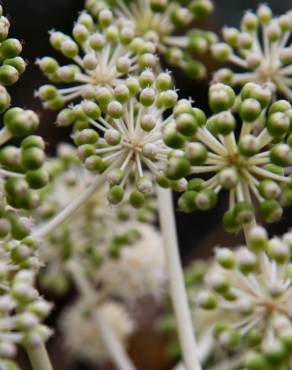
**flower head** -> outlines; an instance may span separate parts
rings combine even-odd
[[[107,1],[87,0],[86,4],[89,11],[96,16],[99,17],[100,12],[106,7],[112,7],[114,15],[119,19],[124,19],[133,22],[137,34],[145,39],[155,43],[160,54],[164,56],[169,63],[185,70],[191,78],[197,79],[204,77],[206,72],[205,68],[201,62],[192,59],[192,54],[199,55],[205,53],[211,44],[216,41],[215,35],[211,32],[204,31],[199,29],[192,29],[184,36],[177,35],[177,32],[190,26],[193,20],[199,20],[205,17],[211,13],[213,9],[213,3],[209,0],[203,0],[187,1],[182,5],[175,1],[139,0],[135,0],[126,2],[118,0],[116,1]]]
[[[134,331],[135,325],[128,313],[122,305],[113,301],[107,301],[100,304],[96,307],[87,304],[85,301],[80,300],[66,309],[62,315],[59,322],[62,330],[66,347],[72,356],[82,358],[93,363],[102,362],[108,359],[110,354],[100,338],[99,330],[95,323],[95,311],[98,311],[103,318],[111,328],[117,338],[126,346],[127,340]]]
[[[292,60],[292,50],[290,33],[292,29],[292,15],[291,11],[279,17],[274,17],[270,8],[265,5],[260,5],[256,14],[250,11],[247,12],[242,19],[240,30],[232,27],[224,27],[223,32],[224,42],[212,45],[212,51],[215,58],[223,62],[228,62],[248,72],[234,72],[229,69],[221,69],[215,75],[215,80],[223,82],[232,85],[243,85],[248,82],[266,83],[274,93],[284,95],[288,100],[292,101],[291,80],[292,70],[290,65]]]
[[[171,76],[167,73],[161,73],[156,76],[149,70],[145,70],[138,78],[130,77],[112,91],[104,86],[98,90],[97,103],[87,100],[71,109],[61,112],[56,120],[59,125],[68,125],[74,123],[75,132],[73,136],[79,157],[84,163],[86,168],[94,173],[101,173],[106,179],[109,185],[108,200],[113,204],[119,204],[125,197],[125,192],[134,181],[135,189],[130,193],[129,200],[134,207],[139,208],[145,204],[145,197],[153,192],[152,179],[160,177],[167,162],[167,156],[172,150],[163,143],[163,133],[165,128],[172,119],[172,114],[167,118],[163,118],[163,113],[173,106],[177,100],[177,93],[171,87]]]
[[[292,315],[291,296],[292,292],[291,279],[291,257],[292,233],[288,232],[281,237],[268,238],[267,233],[261,226],[254,226],[249,233],[249,247],[243,246],[234,251],[227,248],[218,248],[213,266],[208,271],[205,278],[205,289],[196,294],[195,300],[200,307],[209,312],[209,320],[210,326],[213,330],[215,340],[225,348],[231,349],[240,348],[242,354],[251,348],[265,355],[267,365],[264,369],[269,369],[270,363],[284,361],[291,350],[292,328]],[[254,369],[248,365],[247,369]]]
[[[45,57],[37,61],[41,69],[52,82],[71,85],[67,87],[58,89],[53,85],[44,85],[35,94],[40,97],[46,107],[57,110],[61,109],[66,103],[82,99],[96,99],[100,87],[106,87],[112,90],[131,73],[135,73],[147,67],[154,67],[156,63],[155,50],[154,44],[136,36],[133,24],[128,21],[115,21],[110,10],[105,9],[100,12],[97,25],[91,16],[85,12],[81,13],[73,29],[73,38],[60,32],[52,31],[50,37],[50,41],[53,47],[60,52],[67,58],[71,60],[71,64],[60,66],[56,60],[50,57]]]
[[[179,205],[184,211],[207,210],[215,206],[219,192],[226,189],[229,193],[229,211],[225,214],[224,221],[225,227],[231,231],[237,231],[242,224],[249,223],[254,216],[253,205],[254,200],[259,203],[261,216],[268,222],[275,222],[282,214],[282,209],[278,201],[281,194],[281,184],[290,184],[292,179],[284,174],[284,169],[292,162],[292,151],[287,139],[291,126],[291,106],[289,102],[283,100],[270,104],[271,94],[268,89],[253,83],[246,84],[237,98],[232,88],[220,83],[211,86],[209,92],[209,105],[214,114],[207,119],[205,113],[197,108],[192,108],[191,103],[185,100],[179,101],[174,109],[174,114],[176,125],[176,130],[168,140],[168,145],[180,147],[189,163],[188,175],[203,175],[205,178],[195,178],[189,181],[188,189],[180,198]],[[169,161],[166,175],[170,176],[177,165],[176,161]]]

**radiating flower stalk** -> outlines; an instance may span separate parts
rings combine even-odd
[[[282,208],[279,201],[281,193],[281,185],[291,185],[291,178],[285,174],[285,168],[291,164],[292,154],[290,143],[291,117],[291,106],[289,102],[284,100],[277,101],[271,104],[271,94],[269,89],[253,83],[246,84],[236,98],[234,91],[229,86],[219,83],[211,86],[209,90],[209,104],[213,114],[207,119],[205,113],[196,107],[192,107],[191,102],[184,100],[179,101],[174,110],[176,126],[176,131],[172,132],[166,136],[166,143],[184,153],[181,157],[169,161],[166,176],[173,178],[171,169],[184,164],[184,171],[181,175],[195,175],[188,183],[187,191],[179,198],[179,206],[185,211],[208,210],[216,206],[219,192],[226,190],[229,194],[229,210],[225,213],[223,221],[225,228],[229,231],[237,231],[244,225],[253,221],[255,204],[258,204],[261,217],[267,222],[276,222],[282,215]],[[205,176],[200,178],[196,176]]]
[[[135,34],[134,25],[129,21],[119,22],[114,19],[110,10],[105,9],[100,12],[97,25],[90,15],[84,12],[79,16],[72,32],[72,37],[53,30],[50,35],[50,41],[52,46],[70,60],[71,64],[60,66],[57,60],[48,56],[36,61],[40,68],[52,82],[70,86],[63,88],[58,88],[53,85],[44,85],[35,94],[43,101],[46,108],[58,110],[65,106],[69,103],[84,99],[95,99],[104,87],[112,89],[118,86],[129,74],[136,73],[147,67],[154,67],[156,63],[155,46],[152,42],[146,42]]]
[[[133,24],[136,33],[145,40],[149,40],[155,44],[158,52],[170,65],[181,68],[187,73],[188,77],[195,79],[203,79],[206,75],[206,69],[201,62],[192,58],[204,54],[208,50],[209,46],[217,40],[216,35],[210,32],[195,28],[188,31],[181,35],[182,30],[186,31],[191,26],[193,21],[201,20],[208,16],[213,10],[213,3],[209,0],[203,0],[187,1],[182,5],[175,1],[138,0],[138,1],[111,1],[86,0],[87,9],[99,19],[101,12],[108,8],[112,9],[113,13],[121,22],[125,21],[129,21]]]
[[[198,293],[194,299],[205,311],[212,311],[214,320],[212,325],[215,340],[226,349],[239,350],[241,354],[247,352],[243,362],[247,369],[268,369],[272,369],[276,366],[291,366],[289,354],[291,350],[291,283],[290,264],[292,234],[289,232],[280,237],[269,238],[264,228],[259,226],[255,226],[250,229],[248,241],[248,246],[243,246],[233,251],[228,248],[217,248],[215,260],[206,275],[205,280],[206,288]]]
[[[270,8],[266,5],[260,5],[257,10],[256,14],[250,11],[246,12],[242,19],[240,29],[232,27],[227,27],[223,28],[223,36],[224,42],[217,43],[212,46],[212,52],[214,57],[221,62],[226,62],[231,64],[236,68],[245,71],[239,72],[229,69],[221,69],[214,75],[214,80],[218,82],[223,82],[233,86],[238,85],[242,86],[248,82],[254,82],[266,84],[273,93],[275,97],[283,96],[290,101],[292,100],[292,93],[291,89],[292,83],[291,77],[292,73],[291,65],[292,59],[291,31],[292,29],[292,15],[290,10],[285,14],[275,18]]]

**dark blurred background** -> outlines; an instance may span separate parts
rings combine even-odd
[[[18,105],[36,110],[40,114],[42,122],[40,131],[48,144],[48,151],[53,153],[56,143],[70,138],[67,130],[58,128],[54,125],[55,117],[54,112],[44,110],[38,100],[33,97],[34,89],[47,82],[35,64],[36,58],[48,55],[60,58],[49,45],[48,30],[55,29],[69,34],[78,13],[83,9],[84,0],[3,0],[2,5],[11,22],[11,31],[10,35],[23,40],[24,46],[23,54],[29,64],[26,72],[15,86],[11,89],[14,105]],[[177,224],[183,261],[187,263],[194,258],[202,258],[209,256],[214,245],[229,245],[235,241],[240,242],[241,235],[230,235],[222,229],[221,221],[222,213],[225,209],[224,198],[220,197],[220,205],[213,211],[188,214],[177,214]],[[224,25],[238,26],[243,12],[248,9],[254,10],[263,1],[251,0],[214,0],[215,6],[215,12],[209,19],[200,26],[218,33]],[[167,368],[161,358],[163,354],[160,339],[156,339],[144,332],[140,339],[133,342],[132,351],[140,369],[151,370]],[[207,109],[207,95],[208,81],[198,82],[187,80],[181,72],[173,71],[177,82],[177,88],[181,90],[181,97],[191,96],[197,104],[203,108]],[[269,4],[275,14],[281,14],[291,8],[291,0],[269,0]],[[280,233],[286,230],[291,224],[291,213],[286,210],[284,220],[280,224],[276,224],[270,227],[271,233]],[[51,345],[51,351],[55,359],[60,359],[60,351],[56,350],[59,342],[55,340]],[[203,62],[211,71],[217,67],[215,63],[208,54]],[[61,360],[59,369],[72,369],[74,365],[67,367]],[[89,369],[89,367],[81,364],[77,369]],[[149,364],[149,358],[156,359]]]

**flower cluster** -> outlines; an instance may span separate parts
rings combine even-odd
[[[151,70],[146,70],[137,77],[129,77],[112,91],[105,87],[99,89],[96,103],[87,99],[79,104],[60,112],[57,118],[57,123],[62,126],[74,125],[74,133],[73,137],[79,157],[84,163],[86,168],[96,174],[102,174],[109,185],[108,200],[113,204],[117,204],[126,198],[124,193],[131,193],[127,197],[134,207],[139,208],[144,205],[146,196],[153,193],[153,186],[152,181],[153,177],[159,179],[162,175],[162,171],[166,166],[168,155],[172,150],[163,143],[163,135],[164,129],[172,119],[172,114],[167,118],[163,118],[163,113],[174,105],[177,100],[177,93],[171,88],[172,82],[169,73],[160,73],[156,76]],[[175,187],[183,186],[182,181],[171,184]],[[127,191],[130,185],[131,190]],[[133,191],[133,182],[135,186]]]
[[[160,235],[153,227],[146,225],[131,224],[132,230],[132,234],[135,229],[138,234],[138,238],[133,242],[126,241],[122,248],[120,243],[116,244],[119,250],[119,258],[112,258],[109,256],[105,256],[102,265],[96,270],[95,277],[96,281],[102,286],[105,294],[121,298],[126,302],[130,302],[143,297],[151,296],[157,299],[161,300],[166,286],[166,280],[165,259]],[[123,284],[119,283],[123,280]]]
[[[47,340],[51,333],[50,329],[40,322],[47,317],[51,309],[51,305],[42,298],[34,287],[35,273],[28,269],[24,269],[16,273],[13,270],[13,266],[6,261],[1,254],[0,302],[0,360],[13,358],[16,353],[16,345],[21,344],[25,346],[37,346]]]
[[[138,0],[131,0],[126,2],[118,0],[116,1],[109,1],[87,0],[86,5],[89,11],[98,18],[101,12],[105,8],[111,7],[115,16],[120,20],[126,20],[133,23],[137,34],[145,40],[151,41],[157,46],[157,50],[166,60],[170,64],[181,68],[187,73],[190,78],[199,79],[205,77],[206,73],[206,69],[202,63],[192,58],[192,55],[198,56],[206,52],[211,44],[217,40],[216,36],[211,32],[205,31],[198,29],[192,29],[182,36],[176,33],[189,27],[194,20],[201,20],[210,14],[213,9],[213,3],[209,0],[203,0],[185,1],[183,5],[176,1]]]
[[[291,82],[292,68],[291,70],[292,54],[292,50],[290,34],[292,29],[292,16],[291,11],[279,17],[274,17],[270,8],[266,5],[260,5],[256,14],[250,11],[247,12],[242,19],[240,30],[232,27],[224,27],[223,32],[224,42],[217,43],[212,46],[212,52],[214,57],[221,62],[228,62],[248,72],[234,72],[230,69],[221,69],[215,75],[214,80],[232,85],[243,85],[248,82],[266,83],[273,93],[283,95],[289,100],[292,100]]]
[[[269,240],[265,229],[259,226],[253,226],[249,232],[248,247],[244,246],[240,247],[234,251],[228,248],[217,248],[214,262],[205,276],[205,289],[196,294],[195,301],[203,309],[210,312],[209,319],[214,318],[212,326],[215,340],[225,348],[232,349],[241,348],[241,353],[250,349],[258,352],[246,356],[246,369],[255,369],[254,364],[257,360],[261,365],[256,369],[270,369],[275,364],[285,363],[291,350],[292,336],[291,305],[291,260],[292,235],[291,231],[280,237],[274,237]]]
[[[156,46],[151,42],[146,42],[135,34],[134,25],[128,21],[114,21],[111,11],[105,9],[100,12],[97,25],[90,15],[85,12],[81,13],[73,29],[73,38],[60,32],[52,31],[50,37],[51,45],[73,63],[61,67],[55,58],[45,57],[37,61],[40,68],[53,83],[70,84],[70,87],[58,89],[53,85],[43,85],[36,93],[44,103],[45,108],[59,110],[67,103],[81,99],[95,99],[99,94],[100,88],[107,87],[111,91],[121,83],[128,75],[148,67],[155,67],[157,60],[154,54]]]
[[[98,311],[119,340],[126,346],[128,339],[135,330],[135,324],[122,304],[112,301],[108,301],[104,303],[100,303],[95,307],[80,299],[64,311],[60,319],[60,326],[62,330],[66,347],[72,356],[82,358],[94,363],[98,362],[103,362],[109,358],[108,350],[100,339],[99,329],[96,324],[96,318],[95,316]]]
[[[209,175],[208,178],[195,178],[189,181],[187,190],[180,198],[179,205],[184,211],[207,210],[215,206],[218,193],[222,190],[227,190],[229,194],[229,209],[224,218],[224,226],[231,231],[237,231],[242,225],[250,222],[254,216],[253,204],[255,199],[259,204],[261,215],[266,222],[274,222],[282,216],[282,209],[278,201],[281,194],[281,184],[291,184],[291,178],[284,173],[285,168],[291,164],[292,158],[292,152],[290,144],[291,116],[291,106],[289,102],[281,100],[271,104],[271,94],[269,89],[253,83],[246,84],[237,97],[231,87],[218,83],[211,86],[209,90],[209,104],[213,114],[207,119],[203,111],[192,107],[191,102],[181,99],[174,108],[174,113],[176,129],[168,139],[167,144],[183,152],[182,156],[169,161],[166,175],[172,174],[174,167],[183,168],[182,175]]]

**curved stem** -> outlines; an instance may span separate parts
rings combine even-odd
[[[199,359],[199,355],[194,333],[193,325],[189,308],[186,290],[184,282],[184,277],[180,259],[176,230],[171,190],[158,187],[157,189],[159,210],[160,225],[162,232],[163,240],[170,285],[170,291],[175,315],[177,323],[178,331],[184,364],[187,370],[202,370],[202,369]]]
[[[35,346],[27,346],[25,347],[33,370],[53,370],[53,368],[47,351],[44,344],[42,342],[42,344]]]
[[[104,184],[106,177],[105,173],[104,175],[99,176],[93,181],[91,185],[70,202],[66,207],[51,220],[47,223],[39,228],[33,231],[32,237],[37,238],[42,238],[46,236],[57,227],[64,222],[88,200],[95,192],[98,188]]]
[[[100,334],[101,339],[111,358],[114,363],[119,370],[136,370],[134,365],[124,349],[124,348],[107,321],[105,319],[102,314],[96,306],[94,312],[95,323],[98,330]],[[85,275],[83,269],[79,264],[72,260],[68,264],[68,268],[75,283],[80,292],[90,305],[91,307],[96,305],[98,299],[97,295],[97,291],[92,287],[89,281]]]

